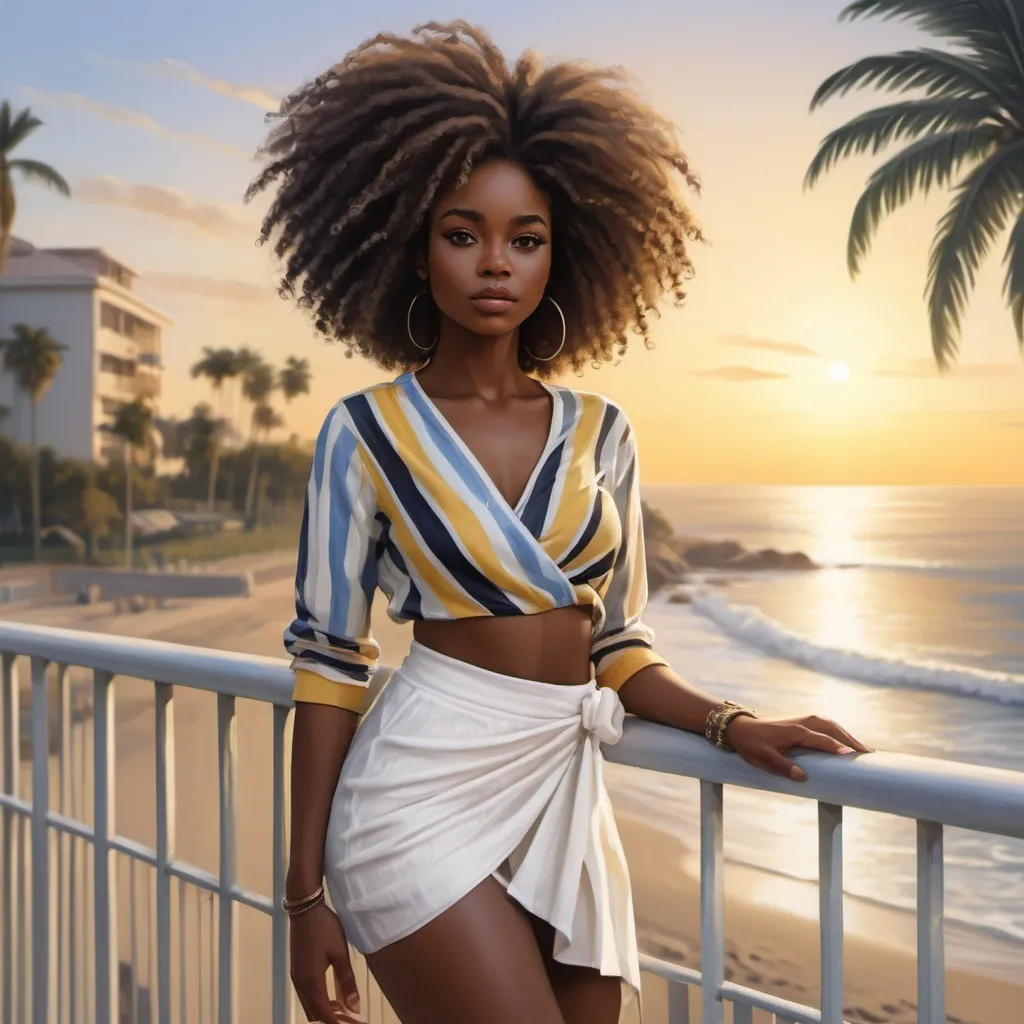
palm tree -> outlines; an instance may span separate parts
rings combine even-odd
[[[38,405],[62,365],[65,345],[55,340],[46,329],[19,323],[12,327],[12,338],[0,342],[3,353],[3,368],[13,376],[16,387],[28,397],[30,402],[30,482],[31,490],[33,559],[38,561],[40,554],[41,526],[41,507],[37,429]]]
[[[215,348],[203,347],[203,356],[191,368],[192,379],[202,377],[208,380],[216,398],[218,406],[223,415],[223,386],[225,381],[237,377],[240,371],[236,352],[228,347]],[[216,496],[216,488],[220,457],[220,430],[213,438],[211,458],[209,464],[208,497],[208,507],[213,508]]]
[[[280,428],[284,422],[279,413],[267,404],[256,405],[253,414],[253,457],[247,494],[247,502],[246,519],[249,526],[253,525],[254,503],[258,478],[258,469],[261,452],[257,442],[261,438],[265,441],[272,430]]]
[[[12,178],[12,171],[19,171],[26,180],[43,184],[65,196],[70,196],[70,188],[64,178],[54,169],[45,163],[28,159],[10,159],[11,152],[44,123],[25,108],[14,117],[9,101],[5,100],[0,105],[0,275],[3,274],[11,242],[16,203]]]
[[[152,443],[154,424],[154,413],[145,400],[138,398],[119,407],[109,428],[110,432],[121,439],[123,443],[125,470],[125,494],[124,511],[125,533],[125,566],[130,569],[133,563],[133,538],[132,533],[134,453],[137,449],[149,447]]]
[[[259,459],[258,436],[262,428],[259,424],[268,422],[269,416],[262,409],[269,408],[269,399],[277,384],[277,375],[273,367],[257,355],[250,358],[248,365],[242,376],[242,391],[244,396],[253,406],[250,422],[250,445],[252,452],[248,485],[246,491],[244,513],[246,522],[249,522],[254,502]]]
[[[289,403],[295,398],[309,393],[311,384],[311,371],[308,359],[293,356],[289,356],[279,374],[278,379],[278,385],[286,402]]]
[[[938,223],[931,250],[926,292],[934,357],[942,370],[956,359],[962,318],[977,271],[1004,230],[1012,225],[1005,257],[1004,291],[1020,344],[1024,347],[1024,140],[1024,4],[1017,0],[859,0],[843,8],[842,19],[875,16],[908,20],[956,48],[948,51],[926,47],[863,58],[834,73],[819,86],[811,102],[811,110],[858,87],[874,87],[902,93],[917,89],[920,94],[861,114],[825,136],[806,174],[805,185],[809,187],[844,158],[870,151],[874,155],[895,142],[907,144],[873,172],[855,207],[848,237],[847,260],[851,276],[856,276],[881,219],[920,193],[955,184],[951,205]]]

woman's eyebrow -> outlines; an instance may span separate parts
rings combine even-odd
[[[453,208],[448,210],[438,218],[438,222],[450,217],[456,217],[478,223],[486,219],[481,212],[467,208]],[[538,223],[548,227],[545,220],[540,214],[532,213],[517,216],[512,219],[511,223],[516,226],[523,226]]]

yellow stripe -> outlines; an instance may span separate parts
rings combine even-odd
[[[574,430],[571,462],[566,473],[558,505],[548,534],[540,539],[549,553],[565,551],[571,544],[581,525],[590,517],[593,494],[583,473],[593,473],[593,460],[592,455],[604,413],[605,402],[599,395],[581,394],[582,410]]]
[[[627,648],[606,660],[601,670],[596,673],[597,684],[617,691],[630,678],[642,669],[654,665],[667,665],[665,659],[648,648]]]
[[[294,681],[293,698],[294,702],[321,704],[361,713],[363,705],[369,691],[367,686],[358,684],[335,682],[311,670],[297,669],[294,673]]]
[[[643,613],[646,601],[647,579],[646,557],[644,548],[641,510],[638,499],[635,503],[631,498],[629,508],[635,524],[632,529],[630,524],[624,524],[624,540],[630,556],[623,570],[629,572],[627,603],[627,607],[623,612],[622,618],[627,621]]]
[[[398,389],[379,392],[375,397],[381,415],[394,437],[404,463],[433,498],[468,553],[490,582],[525,602],[530,609],[547,610],[554,606],[553,598],[531,584],[524,574],[511,574],[502,564],[483,525],[458,492],[444,481],[442,474],[423,448],[400,403]]]

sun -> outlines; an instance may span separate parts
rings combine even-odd
[[[833,361],[828,364],[827,371],[828,380],[834,383],[840,384],[848,382],[851,375],[849,366],[846,362],[840,361]]]

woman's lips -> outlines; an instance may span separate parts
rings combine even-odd
[[[508,310],[515,303],[516,299],[490,296],[479,296],[472,299],[473,302],[481,311],[492,314],[499,314]]]

